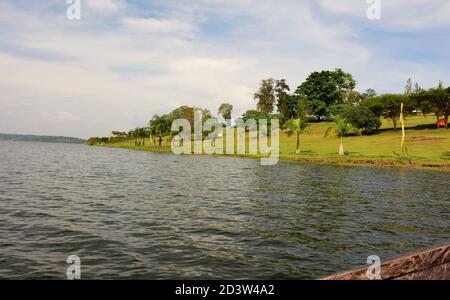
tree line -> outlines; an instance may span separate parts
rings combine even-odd
[[[441,81],[436,88],[422,89],[417,82],[413,85],[411,78],[407,80],[404,93],[400,94],[393,94],[389,93],[380,95],[373,89],[368,89],[362,93],[355,90],[357,83],[351,74],[339,69],[311,73],[295,90],[291,90],[285,79],[278,80],[271,78],[262,80],[254,96],[256,103],[256,108],[245,112],[241,117],[244,121],[251,119],[257,120],[264,119],[269,121],[274,118],[279,118],[281,128],[289,134],[297,134],[297,151],[299,151],[299,134],[307,130],[308,122],[335,121],[334,129],[327,130],[326,136],[333,132],[340,137],[350,134],[371,134],[377,131],[381,126],[381,118],[390,119],[396,130],[400,114],[400,107],[403,102],[405,115],[414,113],[425,114],[434,114],[437,120],[443,118],[446,125],[450,114],[450,87],[445,87]],[[153,116],[147,126],[136,128],[127,132],[114,131],[109,138],[92,138],[88,140],[89,144],[105,143],[134,138],[136,145],[144,145],[145,138],[150,138],[154,145],[162,146],[163,142],[167,144],[172,135],[171,126],[174,119],[187,119],[193,128],[195,110],[200,110],[203,114],[203,122],[213,117],[209,110],[190,106],[181,106],[166,114]],[[231,119],[233,110],[233,105],[229,103],[222,103],[216,112],[221,116],[226,120]]]

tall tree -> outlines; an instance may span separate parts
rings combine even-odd
[[[399,118],[401,105],[402,101],[405,105],[405,111],[410,111],[412,107],[411,108],[409,97],[403,94],[385,94],[380,96],[369,99],[363,103],[377,116],[384,116],[384,117],[392,120],[394,129],[398,128],[397,127],[397,121]]]
[[[163,138],[169,135],[170,135],[172,121],[171,123],[171,118],[169,115],[165,115],[161,116],[155,115],[150,122],[150,131],[155,133],[155,134],[158,138],[158,143],[161,148],[161,146]]]
[[[414,93],[416,93],[422,90],[422,89],[418,83],[416,82],[414,86]]]
[[[364,96],[357,91],[351,90],[345,93],[345,95],[344,102],[349,103],[355,105],[359,105],[364,100]]]
[[[361,97],[362,95],[363,100],[369,99],[377,96],[377,94],[375,90],[370,88],[368,89],[363,93],[362,93]]]
[[[218,114],[222,116],[225,120],[230,120],[232,115],[233,107],[233,105],[229,103],[224,103],[222,104],[221,104],[218,110]]]
[[[275,95],[275,86],[274,88],[275,81],[272,77],[268,79],[262,80],[258,92],[254,94],[254,98],[257,102],[257,110],[267,113],[273,113],[276,98]]]
[[[336,104],[343,103],[347,93],[355,88],[356,82],[350,73],[346,73],[340,69],[337,69],[333,71],[327,71],[315,72],[309,75],[307,79],[297,88],[296,93],[298,95],[304,95],[309,114],[314,116],[318,119],[330,116],[330,107]]]
[[[280,114],[281,120],[281,125],[283,125],[286,121],[286,120],[290,119],[291,115],[289,111],[288,100],[289,100],[289,96],[288,92],[290,91],[290,88],[285,79],[280,79],[282,80],[277,80],[275,84],[275,93],[278,111]]]
[[[296,105],[297,111],[296,109],[296,114],[292,114],[300,118],[305,119],[307,118],[307,113],[306,100],[304,96],[303,95],[299,95],[296,99],[297,100]]]
[[[414,93],[411,97],[417,107],[425,114],[431,113],[435,114],[438,121],[442,116],[446,120],[447,124],[450,113],[450,88],[445,89],[441,83],[438,87],[426,90],[422,89]]]
[[[411,95],[413,92],[413,86],[411,78],[409,78],[406,83],[405,88],[405,95]]]

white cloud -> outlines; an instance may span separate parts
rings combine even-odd
[[[132,18],[128,17],[123,19],[123,24],[126,26],[131,28],[128,29],[142,31],[150,33],[168,33],[177,34],[192,33],[195,29],[193,25],[189,23],[174,19],[170,20],[161,20],[153,18]]]
[[[145,124],[153,115],[167,112],[179,105],[187,104],[207,108],[214,112],[222,101],[233,102],[236,116],[255,106],[253,94],[261,79],[268,77],[287,78],[293,90],[311,71],[340,67],[354,74],[361,89],[372,87],[378,90],[400,91],[407,77],[413,76],[425,86],[450,75],[443,65],[435,64],[423,64],[384,56],[359,40],[360,32],[348,22],[320,18],[315,6],[308,1],[303,2],[287,0],[282,3],[268,0],[221,1],[175,1],[163,2],[166,9],[146,17],[129,14],[123,1],[90,1],[88,8],[112,13],[105,17],[87,14],[81,21],[71,22],[66,19],[63,9],[60,15],[41,9],[22,10],[14,6],[13,2],[0,3],[0,59],[0,69],[9,71],[0,73],[0,131],[80,136],[105,135],[112,129],[124,130]],[[226,22],[227,28],[215,34],[202,32],[208,22]],[[332,5],[340,1],[320,2],[330,12],[339,16],[353,13]]]
[[[435,28],[450,25],[450,2],[447,0],[396,0],[392,1],[386,0],[381,0],[381,20],[376,22],[385,29],[393,31],[404,30],[411,30]],[[362,19],[367,18],[366,14],[369,4],[364,0],[320,0],[320,5],[331,12],[338,14],[350,15]]]
[[[99,10],[118,11],[124,5],[122,1],[121,2],[113,0],[86,0],[87,7],[93,9]]]

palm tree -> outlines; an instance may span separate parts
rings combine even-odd
[[[287,132],[290,137],[292,134],[296,134],[297,141],[296,142],[296,154],[300,154],[300,134],[304,132],[308,127],[309,125],[306,118],[299,118],[291,120],[290,120],[287,125]]]
[[[339,155],[343,156],[345,153],[344,149],[343,140],[344,135],[355,131],[351,124],[348,123],[346,119],[339,116],[334,119],[335,125],[331,127],[328,128],[325,133],[325,137],[331,136],[333,135],[337,135],[340,139]]]

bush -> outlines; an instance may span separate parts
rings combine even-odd
[[[352,105],[347,105],[341,109],[340,115],[344,118],[354,127],[360,130],[364,130],[364,132],[371,132],[374,130],[378,130],[381,126],[381,120],[372,113],[366,106],[360,105],[356,106]]]

